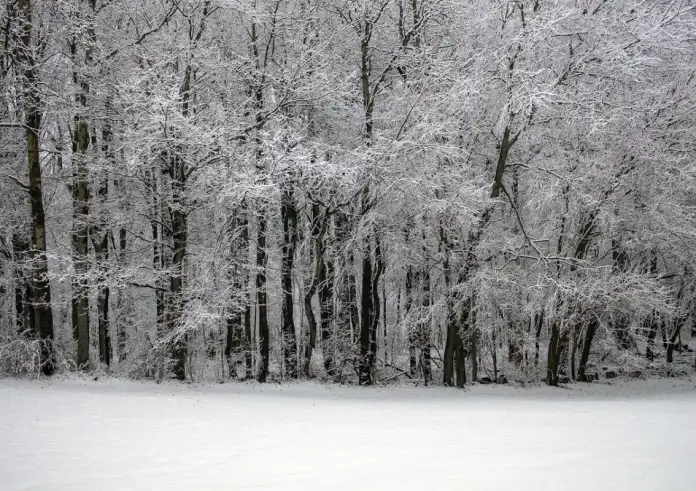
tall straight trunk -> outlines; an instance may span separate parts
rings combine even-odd
[[[88,124],[83,114],[78,113],[75,117],[72,189],[73,209],[72,244],[73,268],[73,297],[72,301],[73,311],[73,331],[76,335],[78,343],[77,365],[82,368],[87,368],[89,364],[90,332],[89,301],[89,289],[87,275],[89,271],[88,221],[89,215],[89,173],[87,163],[90,141]],[[87,85],[83,82],[80,97],[83,112],[85,110]]]
[[[471,295],[464,308],[469,312],[468,317],[468,330],[470,334],[471,358],[472,372],[471,374],[472,382],[478,382],[478,366],[479,344],[476,315],[474,303],[476,298],[475,295]]]
[[[371,335],[374,311],[372,287],[373,285],[372,277],[373,273],[372,268],[372,255],[369,238],[365,238],[363,247],[362,268],[362,283],[361,306],[360,339],[359,343],[360,349],[359,370],[359,381],[360,385],[368,385],[372,383],[372,376],[371,372],[374,362],[371,349]]]
[[[551,336],[549,342],[547,366],[547,384],[550,386],[558,386],[558,374],[559,356],[560,334],[560,330],[558,320],[554,320],[551,326]]]
[[[242,315],[235,307],[232,307],[233,310],[226,315],[226,328],[225,357],[227,362],[228,376],[233,379],[237,377],[237,361],[234,357],[241,352],[243,336]]]
[[[449,245],[444,227],[441,223],[439,227],[441,251],[443,254],[443,274],[445,285],[446,307],[446,333],[443,366],[443,385],[448,386],[455,386],[455,356],[457,340],[459,336],[457,323],[453,305],[456,297],[451,290],[452,277],[451,279],[450,250]]]
[[[659,323],[657,319],[657,315],[654,311],[647,322],[649,327],[646,345],[646,358],[650,361],[654,361],[657,355],[655,348],[655,339],[656,339],[659,327]]]
[[[33,28],[33,8],[31,0],[17,0],[16,7],[21,20],[19,34],[20,49],[16,53],[17,62],[22,71],[22,84],[25,133],[31,214],[31,248],[30,252],[32,303],[34,330],[38,335],[41,342],[41,363],[42,371],[46,376],[55,372],[55,357],[53,344],[54,336],[51,297],[46,250],[46,239],[45,216],[42,194],[42,175],[40,161],[41,102],[32,40]]]
[[[93,244],[97,266],[97,310],[99,353],[100,362],[110,367],[111,361],[111,341],[109,329],[109,303],[110,289],[108,285],[108,279],[110,267],[109,262],[109,233],[105,207],[108,194],[108,176],[104,176],[97,192],[97,197],[101,208],[98,222],[92,229],[90,234]]]
[[[244,361],[239,359],[242,351],[249,348],[243,323],[246,309],[248,305],[248,280],[246,270],[243,265],[248,255],[248,222],[244,206],[232,218],[229,232],[230,238],[230,259],[233,263],[229,270],[229,274],[232,287],[232,294],[234,299],[241,297],[243,306],[237,301],[232,301],[227,310],[226,326],[227,330],[226,336],[225,355],[227,360],[229,377],[235,378],[237,374],[236,365]]]
[[[493,368],[493,373],[494,375],[493,380],[497,384],[498,374],[497,353],[498,349],[497,332],[498,328],[495,322],[491,330],[491,349]]]
[[[186,377],[187,344],[189,338],[185,332],[180,332],[184,305],[184,269],[187,250],[187,218],[184,194],[186,187],[186,167],[182,158],[177,155],[173,155],[170,164],[170,176],[172,184],[172,195],[169,213],[171,224],[172,247],[169,298],[167,314],[167,324],[168,334],[174,337],[169,350],[174,363],[173,368],[174,377],[183,381]]]
[[[379,295],[379,283],[385,268],[379,237],[375,232],[375,269],[372,280],[373,309],[372,320],[370,328],[370,359],[372,363],[371,370],[373,370],[377,356],[378,348],[377,339],[378,327],[380,319],[381,309],[381,305]]]
[[[540,342],[540,338],[542,329],[544,322],[544,312],[543,310],[535,314],[534,320],[535,332],[535,350],[534,363],[535,367],[538,366],[539,358]]]
[[[416,335],[416,331],[412,329],[409,322],[407,322],[408,332],[407,331],[408,339],[409,363],[409,372],[411,376],[415,376],[417,370]],[[407,319],[413,303],[413,268],[409,265],[406,272],[405,287],[405,295],[406,299],[405,310],[405,318]]]
[[[384,359],[385,363],[388,363],[388,338],[387,315],[387,294],[386,279],[386,275],[383,274],[382,289],[382,318],[383,334],[382,334],[384,349]]]
[[[333,376],[335,372],[335,365],[333,353],[335,348],[332,345],[332,324],[334,316],[334,305],[333,300],[334,280],[335,272],[333,262],[329,257],[324,256],[324,265],[321,269],[319,277],[319,288],[318,292],[320,307],[320,318],[322,347],[324,368],[328,376]]]
[[[348,299],[351,343],[355,345],[360,323],[360,319],[358,307],[357,280],[355,274],[355,257],[352,251],[348,255],[347,275],[348,287]]]
[[[166,334],[165,316],[166,306],[165,289],[163,284],[162,271],[164,267],[163,243],[164,229],[163,225],[164,213],[162,209],[163,205],[160,199],[160,184],[156,170],[151,172],[146,172],[146,178],[149,183],[149,187],[152,193],[150,229],[151,233],[153,258],[152,263],[155,281],[155,309],[158,338],[163,338]],[[124,249],[126,246],[124,233],[122,237],[122,245]]]
[[[120,362],[125,360],[127,356],[127,338],[126,323],[122,319],[115,327],[116,333],[117,353],[118,357],[116,361]],[[127,231],[122,224],[118,230],[118,249],[117,256],[118,266],[121,271],[125,271],[127,260]],[[117,297],[116,308],[118,313],[117,318],[125,318],[124,312],[126,309],[126,298],[127,286],[119,286],[117,289]],[[122,182],[118,179],[114,179],[114,186],[120,201],[125,196]]]
[[[252,307],[249,298],[249,293],[246,294],[247,301],[244,313],[244,329],[246,345],[245,354],[245,377],[249,379],[253,378],[253,360],[254,340],[252,339],[251,320],[251,311]]]
[[[294,190],[291,183],[285,183],[281,195],[281,216],[283,228],[282,266],[281,273],[282,303],[282,317],[283,349],[286,375],[291,378],[297,378],[298,363],[297,344],[294,321],[293,304],[294,300],[293,293],[292,277],[295,251],[297,242],[297,214],[295,206]]]
[[[103,237],[99,243],[98,247],[95,245],[95,253],[97,261],[100,265],[97,279],[98,283],[97,302],[98,327],[99,343],[99,353],[100,361],[109,367],[111,363],[111,340],[109,328],[109,305],[110,289],[107,283],[109,253],[108,238],[108,232],[103,232]]]
[[[570,360],[570,376],[571,380],[576,380],[576,359],[577,347],[579,340],[581,331],[580,326],[577,324],[573,327],[570,345],[570,352],[569,356]]]
[[[110,291],[108,280],[110,270],[109,259],[109,247],[110,227],[106,208],[109,194],[109,175],[107,171],[103,171],[104,174],[101,179],[96,195],[97,202],[99,206],[97,218],[89,234],[92,240],[97,266],[97,313],[100,362],[110,367],[111,361],[111,339],[109,329],[109,303]],[[107,98],[106,107],[106,116],[102,130],[102,153],[108,166],[113,166],[113,138],[110,117],[111,117],[110,102]]]
[[[262,383],[267,381],[269,370],[270,342],[270,334],[268,321],[267,304],[266,277],[266,265],[267,261],[266,244],[266,235],[267,221],[265,205],[261,204],[258,212],[257,229],[256,254],[256,265],[257,269],[256,278],[256,290],[258,310],[258,328],[260,340],[260,347],[261,365],[258,371],[258,381]]]
[[[418,330],[419,346],[421,354],[421,365],[425,384],[432,380],[431,355],[431,335],[430,316],[428,312],[430,307],[430,276],[428,267],[426,266],[421,273],[422,281],[422,307],[426,317],[419,321]]]
[[[354,329],[358,319],[356,300],[356,291],[354,269],[354,259],[352,251],[348,250],[343,257],[340,279],[337,283],[336,288],[337,305],[338,309],[336,320],[336,332],[339,340],[347,344],[345,340],[349,340],[351,345],[354,343]],[[335,243],[340,246],[348,241],[351,233],[351,225],[348,214],[343,212],[337,212],[335,218]]]
[[[455,345],[454,348],[454,366],[456,381],[456,386],[460,388],[464,387],[466,383],[466,364],[465,366],[466,351],[460,334],[458,332],[454,340]]]
[[[183,156],[183,148],[175,148],[169,158],[169,174],[172,192],[169,207],[169,215],[171,222],[171,232],[172,246],[170,283],[167,316],[167,325],[168,335],[173,337],[170,349],[170,355],[174,362],[173,369],[174,376],[181,381],[186,379],[186,362],[188,354],[188,334],[182,331],[181,320],[184,308],[184,271],[187,252],[188,230],[187,201],[186,197],[189,168]],[[190,62],[184,67],[184,75],[179,95],[182,115],[185,119],[189,117],[191,110],[192,84],[193,69]],[[199,29],[203,29],[204,24],[202,22]]]
[[[584,340],[580,359],[578,369],[577,379],[582,382],[588,382],[586,368],[589,357],[592,342],[597,329],[599,326],[597,319],[595,318],[590,321],[586,327]]]
[[[675,347],[676,342],[680,335],[682,327],[685,325],[687,318],[685,315],[681,315],[673,320],[673,324],[672,328],[669,333],[667,340],[666,361],[669,364],[673,363],[673,355]]]
[[[551,336],[548,349],[547,372],[547,384],[550,386],[558,386],[560,379],[560,374],[563,364],[563,354],[568,345],[569,334],[567,329],[562,329],[558,319],[555,319],[551,326]]]
[[[77,339],[78,348],[77,361],[78,367],[87,368],[89,364],[90,339],[89,288],[87,275],[89,271],[89,203],[90,199],[89,182],[88,153],[90,149],[90,129],[87,117],[88,109],[88,97],[90,93],[90,84],[86,74],[80,73],[93,65],[93,51],[95,44],[95,32],[91,18],[86,21],[86,30],[79,33],[80,38],[70,38],[70,49],[73,60],[73,82],[77,89],[75,100],[77,106],[74,118],[72,150],[72,162],[73,172],[71,185],[73,205],[72,246],[73,266],[73,276],[72,285],[73,289],[72,306],[73,332]],[[78,48],[84,45],[84,62],[78,60]],[[82,12],[78,11],[78,20],[82,21]],[[94,9],[94,3],[89,3]]]

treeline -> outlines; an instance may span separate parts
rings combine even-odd
[[[106,369],[136,377],[192,379],[323,377],[367,385],[401,378],[460,386],[472,381],[544,380],[551,386],[569,380],[588,381],[623,368],[635,376],[658,372],[679,373],[694,367],[688,340],[692,334],[696,185],[696,4],[690,1],[416,0],[252,0],[234,4],[220,0],[7,0],[0,11],[0,361],[2,371],[52,374],[55,370]]]

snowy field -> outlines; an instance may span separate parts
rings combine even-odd
[[[281,387],[250,385],[188,386],[107,380],[57,379],[49,381],[31,381],[0,379],[0,488],[4,491],[27,490],[167,490],[413,490],[696,491],[696,381],[685,379],[615,385],[577,386],[570,389],[479,387],[465,391],[416,388],[372,389],[302,384]]]

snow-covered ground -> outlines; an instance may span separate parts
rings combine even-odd
[[[130,490],[377,490],[640,491],[696,491],[696,381],[685,379],[565,389],[493,387],[478,387],[464,391],[423,388],[366,389],[302,384],[281,387],[235,384],[212,386],[159,385],[115,380],[95,381],[72,378],[47,381],[0,380],[0,488],[4,490]]]

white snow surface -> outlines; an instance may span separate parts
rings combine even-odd
[[[194,385],[73,378],[34,380],[0,379],[0,490],[29,490],[167,490],[469,490],[696,491],[696,395],[694,379],[646,381],[615,384],[578,385],[567,389],[495,387],[476,387],[465,390],[437,388],[361,388],[302,383],[281,386],[248,384]]]

